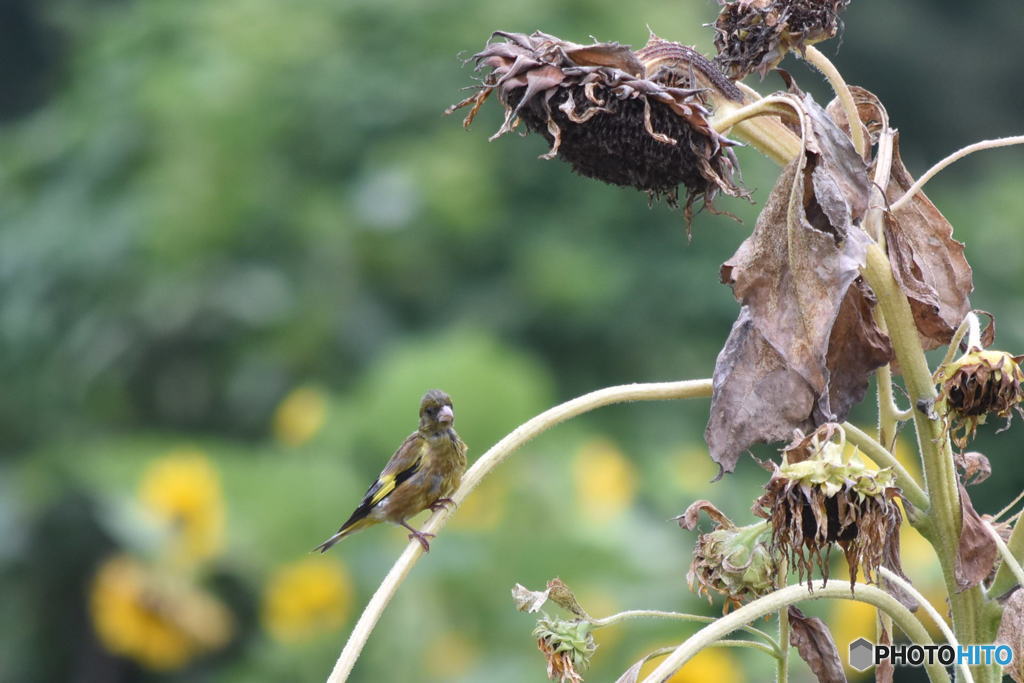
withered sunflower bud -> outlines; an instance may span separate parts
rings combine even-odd
[[[900,491],[894,485],[894,475],[889,469],[877,470],[868,468],[855,454],[845,464],[842,458],[842,446],[828,441],[809,458],[795,463],[785,462],[780,466],[770,463],[772,474],[763,494],[754,504],[753,513],[768,520],[772,528],[771,550],[774,555],[788,558],[790,566],[811,585],[813,568],[818,567],[825,582],[829,575],[828,554],[836,544],[843,550],[849,568],[852,586],[861,567],[868,581],[873,581],[878,567],[884,563],[891,570],[900,573],[898,543],[902,514],[895,501]]]
[[[718,54],[716,60],[731,78],[740,79],[755,71],[762,76],[778,65],[789,51],[795,48],[802,53],[807,46],[833,37],[841,27],[840,14],[851,0],[737,0],[726,2],[721,1],[722,8],[715,24],[716,35],[715,44]]]
[[[664,197],[671,207],[678,206],[678,186],[686,187],[684,213],[689,224],[697,198],[711,211],[713,199],[720,192],[733,196],[746,195],[732,179],[738,165],[730,146],[738,144],[717,133],[708,123],[714,98],[742,100],[740,92],[702,55],[687,47],[652,36],[647,46],[636,53],[617,43],[576,44],[539,32],[529,35],[496,31],[503,40],[491,42],[474,57],[478,69],[489,68],[477,93],[448,108],[447,113],[472,105],[463,125],[469,125],[488,96],[496,90],[505,110],[505,120],[491,140],[511,131],[521,122],[547,140],[551,149],[540,158],[558,158],[569,163],[575,172],[616,185],[633,187],[647,192],[652,199]]]
[[[700,500],[690,505],[684,513],[675,518],[683,529],[692,530],[697,527],[700,511],[704,511],[715,523],[716,528],[710,532],[699,535],[687,577],[690,588],[699,595],[706,595],[711,602],[711,591],[720,593],[726,597],[724,612],[774,589],[777,567],[762,539],[769,529],[764,522],[744,527],[736,527],[732,520],[708,501]]]
[[[597,647],[591,632],[592,626],[588,621],[568,621],[543,618],[539,620],[533,634],[537,639],[538,647],[547,660],[547,674],[549,679],[557,680],[561,683],[582,683],[584,679],[580,673],[589,666],[590,660]]]
[[[1024,377],[1020,364],[1024,356],[1012,356],[1004,351],[980,350],[975,348],[951,363],[940,368],[934,380],[940,384],[939,396],[936,406],[941,415],[954,417],[953,431],[960,430],[960,434],[954,436],[954,440],[962,449],[974,435],[978,425],[985,423],[987,415],[991,413],[1006,419],[1006,424],[1000,432],[1008,428],[1014,411],[1021,412],[1021,403],[1024,393],[1021,387]]]
[[[711,601],[710,590],[725,595],[726,601],[722,612],[740,606],[747,601],[771,592],[775,586],[776,566],[762,538],[767,530],[762,522],[751,526],[728,529],[720,528],[699,536],[687,577],[690,588],[699,595],[706,595]]]

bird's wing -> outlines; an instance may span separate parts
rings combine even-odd
[[[422,463],[423,457],[427,450],[427,443],[417,431],[410,435],[396,451],[386,465],[374,483],[367,492],[360,506],[368,509],[382,500],[393,491],[399,485],[418,471]]]

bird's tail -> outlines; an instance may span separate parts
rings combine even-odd
[[[321,544],[314,548],[312,552],[318,551],[323,553],[330,549],[331,547],[344,538],[367,526],[374,525],[375,521],[364,517],[359,519],[348,521],[333,535]]]

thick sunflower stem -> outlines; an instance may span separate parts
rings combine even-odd
[[[894,280],[888,259],[879,245],[871,245],[868,249],[866,265],[863,274],[878,298],[878,304],[887,323],[896,358],[899,362],[911,401],[915,407],[914,420],[930,506],[927,515],[927,534],[937,552],[950,598],[954,628],[961,643],[990,643],[988,629],[983,627],[982,616],[984,597],[979,586],[959,592],[955,576],[955,565],[961,526],[961,510],[956,475],[949,438],[942,420],[934,415],[932,407],[937,396],[931,373],[920,345],[915,322],[907,299]],[[972,672],[979,683],[998,680],[994,667],[977,666]]]

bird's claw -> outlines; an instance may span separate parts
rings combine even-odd
[[[448,505],[452,505],[454,508],[455,504],[453,499],[445,497],[439,498],[432,503],[429,507],[430,510],[436,512],[440,510],[446,510]]]
[[[435,537],[435,534],[416,531],[412,531],[408,536],[409,541],[410,540],[416,539],[421,545],[425,553],[430,551],[430,545],[427,539],[429,537]]]

